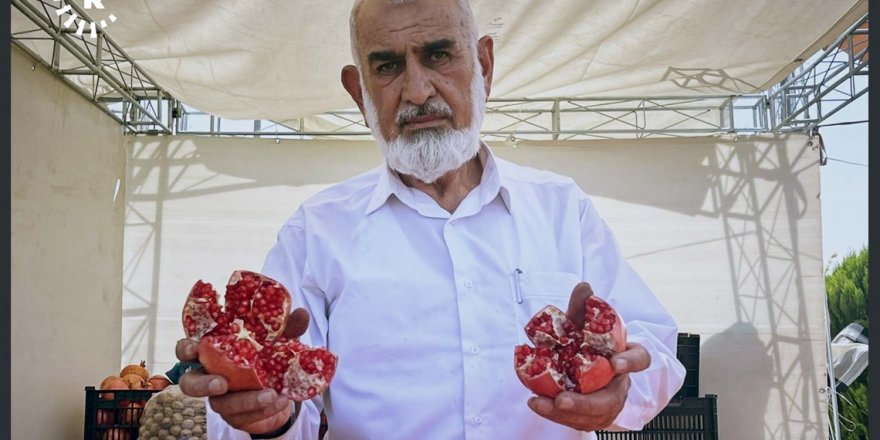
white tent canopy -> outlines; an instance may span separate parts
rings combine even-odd
[[[492,98],[591,97],[727,96],[759,92],[780,81],[810,55],[831,42],[868,9],[865,0],[747,0],[735,1],[626,0],[611,2],[595,0],[475,0],[471,2],[482,34],[491,34],[496,40],[496,65]],[[339,83],[340,68],[350,62],[348,19],[352,1],[282,0],[123,1],[105,0],[103,10],[87,10],[95,22],[115,16],[105,31],[162,87],[184,103],[203,111],[227,118],[286,120],[353,107]],[[34,48],[46,59],[51,58],[51,44]],[[13,15],[13,31],[27,26]]]
[[[81,384],[95,384],[123,363],[145,359],[156,373],[174,365],[173,343],[183,335],[179,317],[184,296],[198,276],[217,283],[233,268],[258,268],[284,220],[307,196],[381,162],[374,144],[340,139],[294,141],[175,135],[127,137],[100,102],[101,89],[107,80],[69,52],[56,49],[72,40],[73,29],[60,36],[52,27],[50,38],[16,39],[12,59],[13,91],[13,350],[19,355],[13,366],[13,430],[16,438],[66,438],[83,427]],[[755,136],[625,140],[544,140],[492,146],[508,160],[572,176],[593,199],[621,242],[622,252],[678,320],[681,331],[702,334],[700,390],[719,395],[719,431],[724,438],[807,439],[823,437],[827,431],[825,332],[819,172],[821,152],[804,132]],[[481,31],[497,39],[493,98],[574,98],[713,97],[757,93],[779,82],[805,59],[834,40],[868,11],[866,0],[618,0],[472,0]],[[105,33],[162,88],[186,105],[225,118],[288,120],[353,107],[338,81],[341,66],[350,63],[348,15],[352,0],[103,0],[104,10],[88,9],[91,20],[109,22]],[[52,9],[71,2],[85,8],[87,0],[12,0],[12,36],[35,28],[18,6],[24,3],[62,22]],[[94,54],[91,59],[125,73],[132,67],[112,53],[95,54],[101,46],[85,35],[76,40]],[[56,375],[57,365],[66,365],[65,375]]]

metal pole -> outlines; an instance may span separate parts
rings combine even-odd
[[[827,373],[829,378],[830,385],[828,389],[829,397],[832,407],[832,423],[830,427],[832,438],[831,440],[840,440],[839,415],[836,388],[836,379],[833,370],[833,357],[831,349],[830,318],[827,294],[824,303],[826,343],[826,351],[828,367]]]

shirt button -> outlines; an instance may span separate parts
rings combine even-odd
[[[482,417],[478,416],[474,416],[472,420],[474,424],[480,425],[483,421]]]
[[[480,352],[480,348],[477,346],[472,346],[470,350],[472,352],[470,353],[476,354]]]
[[[467,280],[463,283],[466,288],[470,288],[473,287],[473,282],[469,280]]]
[[[449,225],[454,226],[457,222],[458,221],[454,219],[449,221]]]

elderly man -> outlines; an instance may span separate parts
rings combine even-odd
[[[327,189],[304,203],[281,229],[261,271],[288,286],[301,309],[294,312],[290,331],[311,345],[324,345],[339,356],[338,371],[326,394],[298,405],[270,390],[227,393],[225,379],[198,371],[185,374],[180,385],[189,395],[210,397],[210,438],[317,438],[320,410],[325,409],[333,439],[583,439],[600,429],[639,429],[664,407],[683,382],[684,370],[675,357],[677,325],[620,254],[611,232],[587,196],[568,178],[499,160],[478,137],[493,72],[493,39],[479,37],[467,0],[365,0],[357,2],[351,14],[352,49],[356,65],[343,68],[341,81],[366,118],[386,160],[383,166]],[[513,366],[513,346],[524,342],[523,324],[547,303],[572,310],[593,292],[613,304],[627,324],[629,336],[627,350],[611,358],[616,377],[607,387],[588,395],[564,391],[554,399],[534,396],[517,379]],[[177,356],[186,361],[198,357],[192,341],[181,340]]]

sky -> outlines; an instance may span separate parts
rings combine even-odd
[[[857,252],[868,243],[868,167],[863,165],[868,165],[868,123],[839,126],[823,126],[828,124],[852,121],[868,120],[868,93],[851,103],[822,123],[819,130],[824,142],[829,160],[826,165],[820,168],[823,258],[826,267],[832,266],[850,253]],[[857,165],[840,161],[856,163],[861,165]]]

